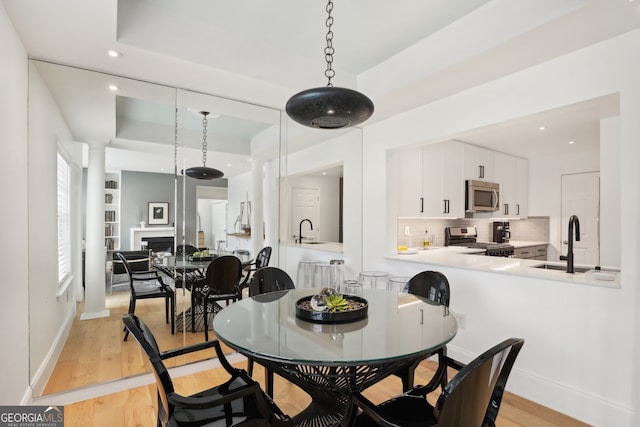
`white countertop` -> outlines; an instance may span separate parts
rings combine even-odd
[[[297,248],[309,250],[315,250],[328,252],[343,253],[343,244],[336,242],[324,242],[315,244],[307,243],[303,241],[302,245],[294,242],[287,242],[281,243],[287,246]]]
[[[615,288],[620,287],[620,273],[615,274],[615,280],[595,280],[591,274],[583,273],[569,274],[563,271],[542,269],[533,267],[542,264],[565,266],[564,262],[553,262],[537,260],[478,255],[478,250],[458,247],[436,247],[426,250],[420,250],[413,254],[406,253],[389,255],[385,258],[399,261],[419,263],[505,274],[509,274],[533,278],[593,285]],[[533,246],[537,244],[527,246]]]

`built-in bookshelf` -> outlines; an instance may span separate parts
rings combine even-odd
[[[121,181],[119,172],[109,172],[105,174],[105,184],[104,195],[105,199],[104,222],[104,232],[105,246],[108,251],[119,250],[121,245],[120,238],[120,183]]]

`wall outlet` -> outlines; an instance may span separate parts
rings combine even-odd
[[[466,327],[466,315],[465,315],[461,313],[454,313],[456,318],[458,322],[458,328],[461,329],[465,329]]]

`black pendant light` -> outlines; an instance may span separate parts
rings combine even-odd
[[[301,124],[310,127],[324,129],[335,129],[358,125],[366,120],[373,114],[374,106],[371,100],[362,93],[347,88],[333,87],[331,79],[335,76],[335,72],[332,68],[334,50],[332,44],[333,33],[331,29],[333,22],[331,14],[333,7],[333,2],[329,0],[326,9],[328,16],[326,22],[328,30],[326,37],[327,43],[325,50],[325,57],[327,64],[325,75],[328,79],[327,86],[304,90],[291,97],[286,104],[286,112],[292,119]]]
[[[188,176],[196,179],[209,180],[215,179],[223,177],[224,173],[214,168],[210,168],[206,166],[207,149],[207,116],[210,113],[206,111],[202,111],[199,113],[203,115],[203,141],[202,145],[203,165],[202,167],[192,167],[185,170],[184,173]]]

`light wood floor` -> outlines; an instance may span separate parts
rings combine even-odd
[[[127,311],[128,293],[122,292],[108,297],[108,304],[112,313],[110,318],[87,321],[75,321],[68,341],[46,389],[46,393],[54,393],[99,382],[150,371],[148,362],[133,339],[123,342],[121,314]],[[65,405],[65,426],[152,426],[156,424],[156,384],[152,384]],[[553,427],[583,427],[587,425],[554,411],[506,392],[497,423],[497,427]],[[170,334],[169,328],[164,322],[163,300],[148,300],[139,302],[135,312],[151,325],[162,349],[184,345],[203,339],[203,333],[186,333],[177,337]],[[308,405],[310,400],[307,394],[276,375],[274,399],[284,412],[293,415]],[[177,392],[187,395],[210,387],[224,381],[226,373],[221,367],[173,379]],[[389,377],[366,391],[365,395],[376,404],[400,393],[402,387],[398,377]],[[435,362],[425,361],[416,370],[416,383],[426,383],[433,373]],[[198,354],[178,361],[179,365],[209,356],[205,354]],[[264,385],[262,368],[257,364],[253,376]],[[430,402],[435,403],[437,395],[429,395]],[[246,369],[246,362],[235,365]]]
[[[65,406],[65,426],[69,427],[74,426],[153,426],[156,422],[156,389],[154,384],[96,398]],[[587,425],[569,417],[506,392],[497,422],[497,427],[583,427]],[[293,415],[308,405],[310,401],[308,395],[295,386],[276,375],[274,391],[274,399],[284,412]],[[191,394],[222,382],[226,377],[221,367],[210,371],[174,379],[176,390],[182,394]],[[366,391],[365,395],[374,402],[379,403],[397,394],[401,387],[399,379],[391,376]],[[417,378],[428,379],[433,372],[434,362],[426,361],[417,369]],[[257,364],[253,376],[263,385],[263,370]],[[436,403],[437,395],[429,395],[429,402]],[[247,364],[241,363],[235,365],[244,368]]]

